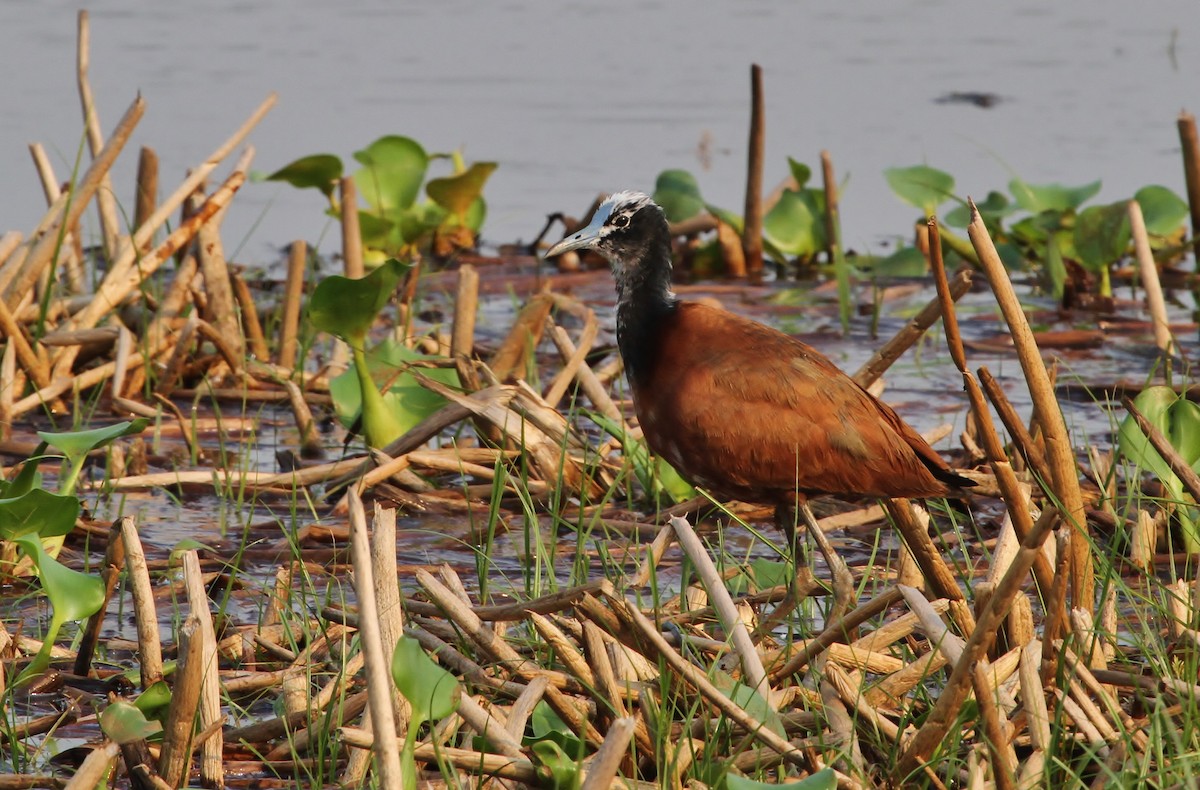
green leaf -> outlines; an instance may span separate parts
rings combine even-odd
[[[100,715],[99,724],[105,736],[119,744],[127,744],[145,739],[162,731],[162,725],[157,721],[148,720],[142,710],[135,705],[123,700],[118,700],[109,704]]]
[[[1018,177],[1009,182],[1009,189],[1019,207],[1024,210],[1035,214],[1047,211],[1068,211],[1076,208],[1094,196],[1100,191],[1102,184],[1100,180],[1077,187],[1066,187],[1058,184],[1030,185]]]
[[[354,153],[354,158],[365,166],[354,174],[356,185],[364,200],[377,212],[395,209],[407,209],[413,205],[418,195],[428,167],[429,157],[422,146],[413,139],[401,136],[385,136],[377,140],[364,149]]]
[[[147,718],[163,720],[169,709],[171,698],[171,687],[163,680],[159,680],[152,684],[135,699],[134,704]]]
[[[796,188],[802,190],[808,182],[812,175],[812,171],[810,167],[790,157],[787,158],[790,172],[793,179],[796,183]]]
[[[923,165],[917,165],[905,168],[890,168],[884,171],[885,178],[895,194],[908,203],[922,210],[926,216],[935,214],[938,206],[953,196],[955,184],[953,177],[946,172]]]
[[[1188,215],[1188,205],[1173,191],[1165,187],[1157,185],[1149,185],[1138,190],[1134,197],[1141,207],[1147,231],[1151,235],[1166,236],[1176,232]]]
[[[1056,302],[1061,303],[1065,292],[1066,272],[1065,266],[1056,236],[1051,236],[1047,242],[1045,263],[1044,270],[1050,282],[1051,290]]]
[[[398,690],[412,706],[413,716],[412,726],[417,727],[420,723],[439,720],[449,715],[457,708],[460,685],[455,677],[432,660],[424,651],[416,640],[407,636],[401,636],[394,652],[392,662],[392,676]]]
[[[531,748],[540,763],[548,769],[551,776],[553,790],[573,790],[581,785],[582,779],[581,760],[571,758],[556,742],[549,740],[542,740],[533,744]]]
[[[390,438],[374,437],[382,443],[370,442],[372,446],[383,447],[446,404],[443,397],[423,387],[409,372],[415,363],[433,361],[440,358],[423,355],[389,338],[367,351],[364,356],[371,384],[391,381],[388,391],[382,393],[382,402],[392,424],[386,430]],[[363,408],[362,392],[363,380],[356,369],[344,372],[330,382],[330,392],[337,416],[348,427],[354,423]],[[433,368],[421,367],[420,372],[427,377],[455,388],[461,386],[456,371],[450,368]]]
[[[763,219],[763,232],[766,239],[785,255],[800,257],[811,257],[827,247],[827,239],[824,220],[825,204],[823,193],[809,188],[801,191],[785,190],[780,198]]]
[[[467,215],[474,204],[480,199],[485,183],[498,166],[496,162],[476,162],[465,171],[455,176],[433,179],[426,186],[426,192],[432,200],[456,218],[462,224],[466,224]]]
[[[795,790],[834,790],[837,786],[837,777],[833,769],[827,767],[799,781],[780,784],[774,783],[765,783],[752,780],[731,773],[725,775],[725,785],[727,790],[765,790],[769,788],[791,787]]]
[[[67,432],[58,432],[38,431],[39,437],[49,445],[58,449],[71,461],[85,456],[93,450],[105,446],[120,437],[141,433],[150,422],[145,417],[129,421],[125,421],[108,426],[93,429]]]
[[[315,188],[321,191],[327,198],[331,197],[343,173],[343,166],[339,157],[329,154],[317,154],[298,159],[267,176],[265,180],[282,181],[298,188]]]
[[[1017,209],[1002,192],[990,191],[984,201],[976,203],[980,216],[988,227],[998,227],[1003,219],[1013,213]],[[970,210],[966,203],[961,203],[944,214],[942,218],[943,224],[953,227],[966,228],[970,222]]]
[[[669,222],[679,222],[695,216],[702,212],[705,208],[696,179],[690,172],[680,169],[663,170],[657,178],[652,199],[663,208]]]
[[[353,346],[361,346],[366,334],[400,282],[411,267],[392,258],[361,279],[352,279],[336,275],[327,276],[318,284],[309,301],[309,317],[316,329],[341,337]]]
[[[72,496],[53,494],[38,487],[19,496],[0,500],[0,539],[12,541],[21,536],[30,535],[42,538],[59,537],[70,533],[74,527],[80,510],[79,500]]]
[[[1110,205],[1089,207],[1078,214],[1074,228],[1074,244],[1081,264],[1089,270],[1098,271],[1105,269],[1125,254],[1130,242],[1130,230],[1127,201],[1121,201]]]
[[[877,277],[924,277],[928,270],[928,262],[925,256],[917,247],[907,246],[898,249],[890,255],[873,263],[872,272]]]
[[[680,476],[678,472],[665,461],[651,456],[649,448],[644,441],[629,436],[622,424],[597,413],[592,413],[591,418],[601,429],[621,442],[624,456],[630,463],[634,473],[645,492],[652,497],[665,493],[675,503],[681,502],[696,496],[696,489]]]
[[[777,560],[769,560],[765,558],[759,558],[752,561],[748,566],[755,585],[758,590],[763,590],[777,586],[791,583],[795,578],[790,563]]]

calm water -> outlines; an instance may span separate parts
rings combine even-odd
[[[1183,190],[1174,120],[1182,107],[1200,112],[1200,11],[1194,1],[970,4],[908,0],[864,7],[819,7],[788,3],[670,3],[612,0],[603,3],[419,2],[280,0],[178,3],[114,0],[92,3],[92,84],[107,131],[140,89],[149,105],[133,145],[154,145],[161,158],[164,191],[225,138],[269,91],[279,91],[281,102],[254,134],[258,169],[268,171],[304,154],[327,151],[344,157],[384,133],[410,134],[435,151],[463,146],[468,157],[501,162],[486,191],[492,210],[484,235],[493,243],[532,237],[550,211],[581,212],[597,191],[650,186],[660,169],[683,166],[697,173],[708,200],[737,209],[742,203],[750,62],[766,67],[769,186],[785,175],[788,154],[813,164],[824,147],[851,182],[844,198],[844,228],[848,244],[863,249],[906,231],[915,214],[891,195],[880,172],[886,167],[927,162],[957,175],[959,193],[980,196],[1007,183],[1013,171],[1034,182],[1105,180],[1101,199],[1121,199],[1149,182]],[[80,121],[74,74],[75,2],[7,0],[0,11],[0,78],[5,109],[0,115],[0,230],[33,228],[44,204],[25,144],[41,140],[65,178],[79,141]],[[315,242],[325,228],[320,197],[267,183],[246,186],[226,222],[227,239],[248,263],[274,257],[271,247],[301,236]],[[953,91],[987,91],[1002,97],[992,109],[934,101]],[[121,199],[130,204],[136,146],[115,170]]]

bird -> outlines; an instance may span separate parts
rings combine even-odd
[[[547,259],[572,250],[593,250],[608,260],[616,283],[616,341],[631,389],[636,416],[649,449],[672,465],[687,480],[717,497],[776,507],[776,523],[795,541],[790,517],[799,507],[810,527],[816,524],[806,501],[812,496],[932,498],[959,495],[974,482],[960,475],[890,407],[873,396],[814,348],[772,327],[704,303],[681,300],[672,291],[672,248],[666,214],[647,193],[621,190],[601,202],[587,226],[565,237],[546,252]]]

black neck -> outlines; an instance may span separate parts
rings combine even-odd
[[[648,243],[637,252],[636,259],[614,267],[618,294],[617,317],[617,336],[619,349],[626,368],[627,375],[631,381],[640,381],[647,375],[653,364],[653,357],[657,350],[656,333],[664,319],[674,311],[677,301],[671,291],[671,247],[665,219],[660,229],[656,226]]]

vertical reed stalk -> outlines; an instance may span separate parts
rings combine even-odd
[[[1129,200],[1128,211],[1132,236],[1141,279],[1146,292],[1147,304],[1152,323],[1156,345],[1166,355],[1172,354],[1172,342],[1165,302],[1158,271],[1151,248],[1142,210],[1137,200]]]
[[[834,175],[834,170],[831,155],[827,150],[821,150],[820,155],[826,203],[824,220],[828,244],[827,251],[829,261],[834,269],[838,289],[839,315],[843,333],[848,333],[853,310],[849,267],[845,260],[841,244],[841,237],[838,188]]]
[[[343,270],[346,277],[353,279],[361,278],[364,274],[364,265],[356,186],[352,176],[345,176],[339,181],[342,240]]]
[[[104,148],[103,136],[88,77],[90,54],[90,31],[89,16],[87,10],[79,10],[78,15],[77,63],[77,79],[82,107],[86,135],[91,155],[95,158]],[[117,252],[121,230],[121,226],[111,176],[106,167],[96,199],[106,258],[110,261]]]
[[[155,212],[158,194],[158,178],[159,162],[155,149],[143,145],[140,150],[137,170],[134,223],[133,227],[135,231],[143,226]]]
[[[298,348],[298,331],[308,253],[307,242],[297,240],[291,245],[289,253],[286,285],[282,308],[281,333],[278,362],[281,367],[290,370],[295,370]]]
[[[747,275],[753,281],[761,281],[763,264],[762,234],[763,230],[762,187],[765,150],[765,123],[762,67],[756,63],[751,65],[751,114],[748,147],[748,157],[743,236],[742,241]]]
[[[1177,119],[1177,126],[1181,144],[1185,180],[1191,220],[1193,246],[1193,256],[1197,262],[1197,268],[1200,269],[1200,252],[1197,251],[1196,240],[1200,238],[1200,136],[1197,131],[1195,116],[1184,110]]]

